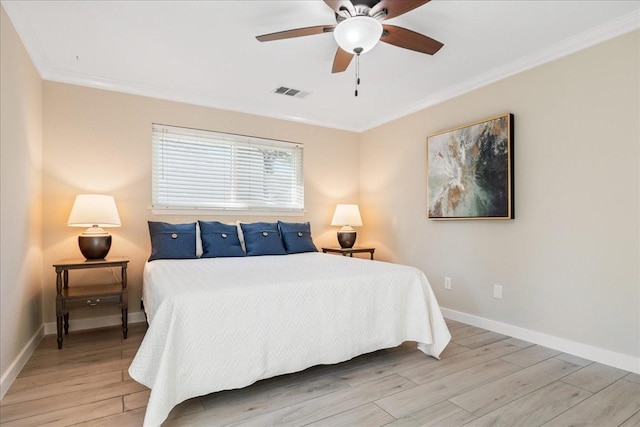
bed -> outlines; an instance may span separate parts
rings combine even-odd
[[[151,389],[144,422],[144,426],[160,426],[174,406],[187,399],[218,391],[245,387],[261,379],[299,371],[315,365],[338,363],[368,352],[396,346],[406,341],[415,341],[420,351],[437,358],[450,340],[450,335],[434,295],[424,274],[416,268],[389,263],[313,252],[287,255],[226,258],[159,260],[146,263],[143,275],[143,297],[149,328],[129,369],[131,377]]]

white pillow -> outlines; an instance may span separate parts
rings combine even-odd
[[[196,220],[196,257],[200,258],[203,253],[202,243],[200,229],[198,222]]]
[[[244,236],[241,225],[241,221],[237,220],[236,220],[235,224],[237,229],[238,237],[242,248],[245,253],[246,253],[246,248],[244,238]]]

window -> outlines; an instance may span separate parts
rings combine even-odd
[[[231,134],[153,124],[152,133],[152,208],[177,210],[206,209],[241,211],[259,211],[302,212],[304,207],[303,162],[303,144]]]

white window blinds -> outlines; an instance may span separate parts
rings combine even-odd
[[[273,211],[301,212],[304,208],[303,163],[303,144],[208,131],[154,124],[152,128],[152,201],[154,209],[201,209]]]

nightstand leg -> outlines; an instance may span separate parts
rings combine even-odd
[[[61,349],[63,340],[62,335],[62,324],[63,320],[62,316],[57,316],[57,343],[58,349]]]
[[[128,308],[123,308],[122,311],[122,325],[123,335],[124,339],[127,339],[128,331]]]

